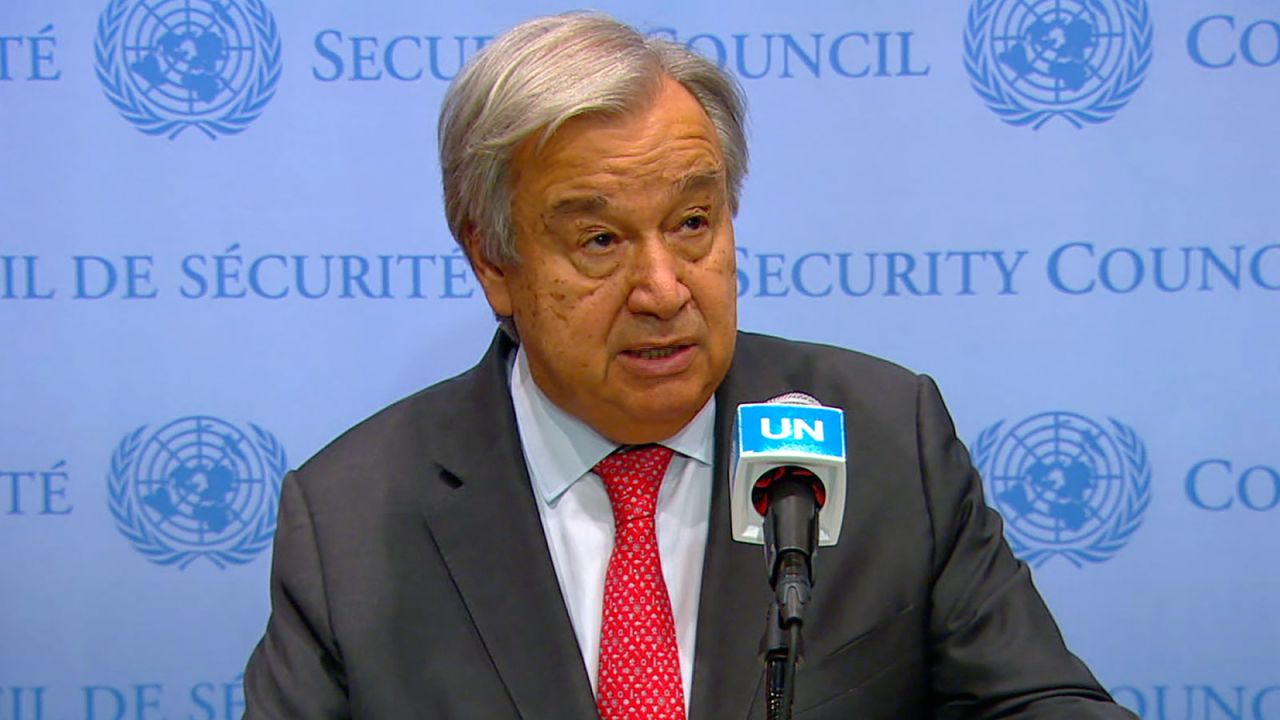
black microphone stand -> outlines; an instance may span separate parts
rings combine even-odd
[[[791,720],[793,705],[795,672],[799,654],[801,623],[793,623],[788,628],[783,627],[779,605],[775,601],[771,606],[767,623],[765,661],[766,667],[767,709],[766,716],[768,720]]]
[[[812,559],[816,549],[818,515],[814,490],[809,473],[807,478],[771,483],[768,488],[769,506],[764,525],[766,558],[775,595],[767,620],[765,660],[768,720],[791,720],[796,667],[799,660],[804,611],[811,598],[812,580]]]

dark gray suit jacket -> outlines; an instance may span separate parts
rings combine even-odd
[[[484,359],[473,370],[392,405],[340,437],[284,481],[271,581],[272,616],[246,671],[247,719],[596,718],[593,696],[549,556],[515,428],[506,375],[512,343],[500,333]],[[804,660],[796,680],[796,715],[804,719],[1023,718],[1128,718],[1065,646],[1024,565],[1014,560],[1003,540],[998,516],[984,505],[979,481],[932,381],[863,354],[740,333],[732,367],[717,394],[715,483],[700,602],[690,720],[763,718],[761,642],[770,599],[761,547],[735,543],[730,538],[727,471],[732,408],[798,389],[846,411],[849,475],[843,534],[837,546],[821,549],[805,634]]]

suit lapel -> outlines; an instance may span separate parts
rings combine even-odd
[[[457,382],[443,406],[460,408],[447,422],[435,421],[428,456],[439,459],[433,481],[441,483],[425,510],[426,523],[492,660],[522,717],[597,718],[594,699],[546,544],[517,433],[507,383],[507,358],[514,345],[500,335],[480,364]],[[761,645],[770,598],[761,547],[733,542],[730,529],[729,458],[734,411],[739,403],[761,401],[791,389],[762,360],[752,356],[750,336],[739,335],[733,366],[718,391],[711,516],[702,578],[690,720],[746,719],[762,693],[763,662]]]
[[[762,547],[731,540],[729,479],[732,426],[737,405],[746,402],[760,402],[788,390],[778,377],[750,353],[751,338],[740,334],[731,370],[718,391],[712,502],[700,600],[690,720],[747,719],[760,692],[764,666],[761,646],[771,599]]]
[[[426,523],[485,646],[522,717],[596,718],[596,710],[591,689],[549,554],[519,442],[506,379],[506,361],[514,346],[504,337],[497,338],[482,363],[459,381],[454,405],[460,411],[446,423],[435,423],[442,431],[430,441],[433,456],[439,459],[438,479],[447,486],[426,509]]]

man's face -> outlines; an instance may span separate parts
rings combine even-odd
[[[519,148],[513,161],[513,221],[519,264],[494,266],[481,258],[474,238],[467,245],[488,299],[496,313],[513,317],[536,384],[557,405],[617,443],[642,443],[666,439],[684,426],[706,402],[725,376],[733,353],[736,328],[735,248],[723,158],[714,127],[691,94],[668,78],[652,103],[623,116],[582,116],[563,124],[540,150],[532,139]]]

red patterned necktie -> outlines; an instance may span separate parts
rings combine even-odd
[[[656,444],[621,448],[597,464],[592,470],[603,479],[615,519],[615,543],[605,578],[597,690],[597,707],[602,720],[685,720],[684,698],[670,597],[663,577],[656,536],[655,517],[658,491],[674,451]]]

